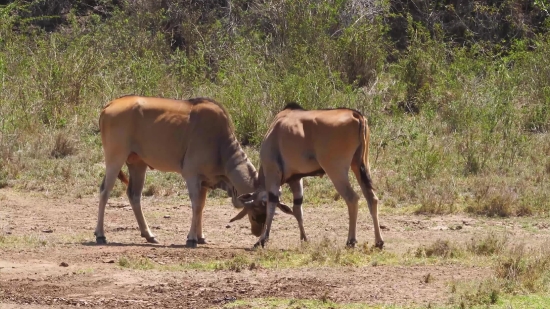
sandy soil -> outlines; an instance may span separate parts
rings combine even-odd
[[[236,299],[248,299],[269,297],[311,299],[327,298],[338,303],[355,302],[369,304],[424,305],[446,303],[451,295],[450,283],[463,280],[480,280],[491,275],[491,269],[482,266],[438,265],[408,266],[315,267],[245,270],[238,272],[227,270],[139,270],[120,267],[117,263],[122,256],[143,256],[163,265],[229,259],[238,254],[246,254],[256,238],[250,234],[247,219],[229,224],[229,220],[236,212],[225,199],[208,199],[205,211],[205,232],[209,244],[192,250],[183,247],[190,222],[189,202],[175,198],[144,198],[143,204],[146,218],[162,244],[149,245],[141,238],[131,208],[125,198],[111,198],[106,213],[106,235],[109,245],[95,246],[93,234],[97,213],[97,199],[58,197],[1,189],[0,194],[0,242],[0,308],[22,308],[27,309],[88,307],[101,308],[220,308]],[[534,219],[489,219],[468,217],[464,215],[438,216],[382,215],[381,220],[387,251],[402,254],[439,239],[446,239],[458,243],[484,236],[489,230],[504,231],[515,241],[537,244],[550,239],[549,226]],[[305,206],[306,232],[313,243],[326,237],[344,245],[347,234],[347,209],[328,205],[313,207]],[[273,228],[270,247],[285,250],[295,248],[299,243],[299,233],[294,218],[279,213]],[[370,217],[366,208],[361,207],[358,232],[359,243],[373,242],[374,238]],[[423,279],[428,273],[435,279],[427,283]]]

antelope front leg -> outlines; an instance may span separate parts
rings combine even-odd
[[[206,240],[203,233],[203,211],[205,206],[205,202],[207,194],[208,188],[204,187],[201,187],[199,199],[199,204],[194,215],[196,215],[197,219],[196,229],[197,239],[197,243],[200,244],[207,244]]]
[[[187,237],[186,247],[191,248],[196,248],[199,242],[197,232],[198,231],[202,232],[202,211],[204,207],[207,192],[207,188],[201,186],[200,180],[196,179],[187,181],[187,185],[192,205],[192,217],[190,231]],[[200,235],[201,238],[204,235]]]
[[[261,247],[265,247],[269,239],[270,230],[274,215],[276,206],[279,202],[279,197],[275,194],[271,192],[268,192],[267,214],[265,226],[263,232],[258,241],[254,246],[254,248],[261,246]]]

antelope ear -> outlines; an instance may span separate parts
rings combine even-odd
[[[252,199],[252,194],[248,193],[246,194],[245,194],[238,196],[236,194],[231,197],[233,205],[235,208],[240,209],[246,207],[248,203],[249,204]]]
[[[243,217],[247,215],[247,209],[245,208],[239,212],[235,217],[230,220],[230,222],[234,222],[234,221],[242,219]]]
[[[293,215],[293,213],[292,209],[288,206],[284,204],[280,203],[276,206],[280,209],[284,212],[284,213]]]

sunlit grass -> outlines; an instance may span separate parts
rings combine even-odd
[[[15,235],[0,235],[0,248],[3,248],[4,250],[11,249],[42,248],[41,247],[51,246],[52,244],[48,241],[48,237],[38,234],[34,234],[32,235],[17,236]]]
[[[5,234],[0,236],[0,247],[4,250],[11,250],[45,248],[51,248],[69,246],[76,244],[80,244],[84,242],[93,240],[89,234],[84,232],[68,233],[60,233],[55,231],[52,233],[39,232],[23,235]]]
[[[316,308],[353,309],[359,308],[372,309],[450,309],[459,308],[482,309],[490,308],[499,309],[519,308],[534,309],[544,309],[550,307],[550,296],[546,295],[533,294],[531,295],[506,295],[499,298],[494,296],[495,302],[491,304],[488,297],[488,304],[479,304],[469,305],[465,303],[445,304],[432,305],[428,306],[408,305],[375,305],[363,303],[336,303],[327,299],[296,299],[274,298],[265,298],[239,299],[233,302],[227,303],[222,307],[227,309],[238,308],[299,308],[303,309]]]
[[[341,267],[373,267],[382,266],[455,265],[478,266],[486,267],[493,264],[496,256],[477,251],[445,241],[439,240],[428,246],[421,246],[414,250],[410,250],[402,254],[396,254],[385,250],[381,250],[371,247],[366,243],[360,244],[355,248],[351,249],[324,238],[321,242],[305,243],[299,247],[285,250],[273,249],[260,249],[235,254],[231,257],[213,260],[188,261],[177,263],[158,263],[149,258],[141,256],[124,256],[119,259],[119,266],[130,269],[179,271],[191,269],[204,271],[223,270],[239,272],[248,270],[267,269],[312,268],[326,267],[330,268]]]
[[[237,300],[227,304],[223,308],[231,309],[234,308],[269,308],[276,309],[280,308],[307,309],[321,308],[330,309],[377,309],[413,309],[421,307],[407,306],[408,307],[391,305],[370,305],[362,303],[336,303],[328,299],[295,299],[273,298],[256,298],[252,299]]]

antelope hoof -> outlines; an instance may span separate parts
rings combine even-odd
[[[377,243],[376,241],[375,247],[380,248],[378,249],[383,249],[384,243],[384,241],[378,241]]]
[[[102,245],[107,243],[106,241],[106,237],[104,236],[96,236],[96,242],[98,245]]]
[[[267,243],[267,239],[262,239],[255,243],[255,244],[253,248],[256,249],[261,246],[263,249]]]
[[[208,244],[205,238],[198,238],[198,244]]]
[[[159,242],[154,236],[152,237],[145,237],[148,243],[158,244]]]
[[[357,243],[357,240],[355,239],[351,239],[347,241],[346,246],[349,248],[355,248]]]
[[[196,240],[188,239],[186,243],[186,247],[189,248],[197,248],[197,245],[198,241]]]

